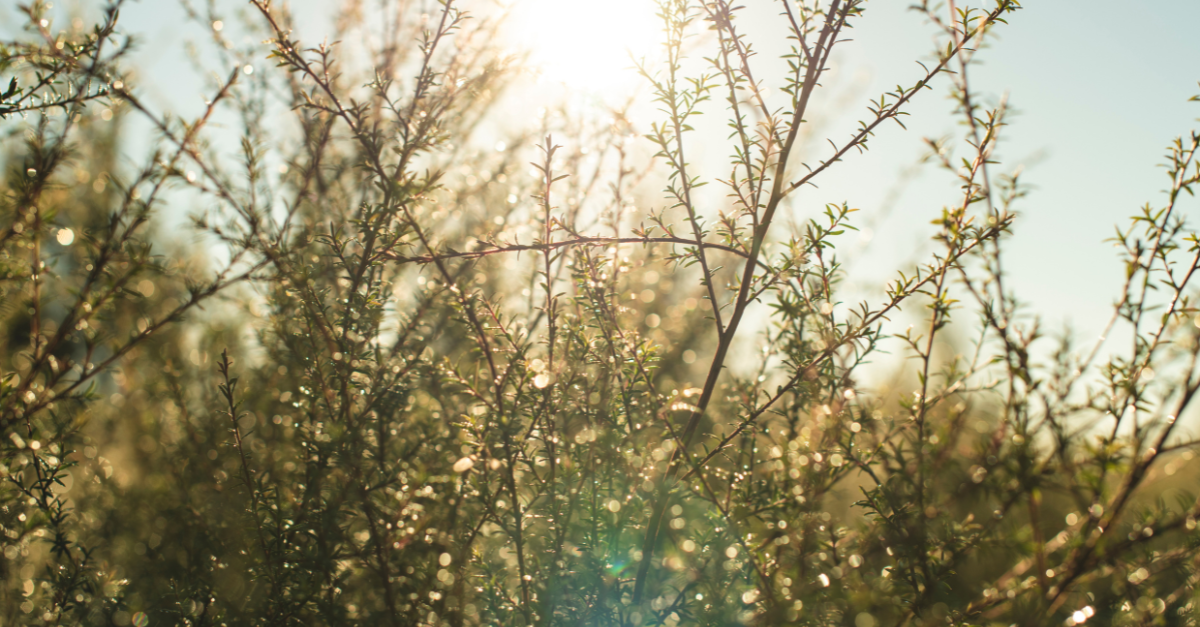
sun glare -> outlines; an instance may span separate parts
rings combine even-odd
[[[652,0],[514,0],[517,45],[530,51],[531,61],[540,72],[543,79],[563,83],[572,89],[591,91],[608,91],[637,80],[633,60],[652,55],[659,40],[662,27]]]

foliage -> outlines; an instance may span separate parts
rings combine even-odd
[[[1026,188],[992,156],[1006,128],[1006,103],[985,104],[968,81],[978,51],[1021,5],[1009,0],[978,7],[918,5],[941,39],[919,79],[874,99],[858,129],[818,161],[801,164],[803,137],[832,54],[858,20],[870,19],[865,0],[780,1],[791,35],[785,75],[756,78],[754,48],[727,1],[660,0],[666,61],[639,64],[661,116],[638,140],[623,110],[606,122],[547,114],[535,136],[509,136],[499,150],[479,149],[481,130],[514,81],[515,61],[493,48],[495,20],[474,19],[449,0],[422,16],[391,6],[382,26],[347,12],[339,39],[359,42],[367,73],[340,57],[344,47],[296,41],[287,8],[256,0],[243,27],[268,41],[240,50],[212,28],[227,74],[198,118],[182,120],[144,103],[124,61],[131,41],[117,31],[119,0],[95,27],[54,31],[44,3],[26,6],[27,32],[0,48],[6,167],[0,211],[0,456],[0,524],[5,532],[0,614],[3,624],[368,625],[893,625],[1196,624],[1197,503],[1167,479],[1184,470],[1195,446],[1176,426],[1199,390],[1200,320],[1191,301],[1200,248],[1181,214],[1199,179],[1196,132],[1169,145],[1165,202],[1148,206],[1114,237],[1127,271],[1106,337],[1128,331],[1128,348],[1048,337],[1004,283],[1003,244]],[[800,190],[831,168],[844,168],[934,85],[949,87],[965,132],[955,141],[930,141],[930,157],[962,183],[930,230],[937,247],[924,264],[899,270],[878,301],[844,304],[840,253],[855,209],[835,202],[794,230],[784,223]],[[709,182],[694,169],[695,117],[714,107],[728,118],[729,178]],[[911,355],[915,388],[896,398],[863,368],[882,349]],[[162,213],[168,198],[203,204],[192,225],[206,236],[204,253],[172,239]],[[122,119],[148,121],[160,146],[139,169],[122,164]],[[979,332],[965,356],[945,357],[952,317]],[[725,203],[707,207],[696,190],[708,182],[724,186]],[[914,313],[919,323],[896,335],[889,320]],[[212,7],[188,10],[200,24],[219,23]],[[236,131],[209,128],[219,118],[239,121]]]

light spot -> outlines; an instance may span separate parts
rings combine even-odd
[[[75,235],[72,229],[68,228],[58,229],[56,236],[57,242],[61,245],[66,246],[70,245],[74,241]]]
[[[544,79],[562,83],[573,89],[594,92],[614,91],[638,77],[631,69],[635,60],[653,54],[662,22],[655,16],[654,3],[643,0],[609,0],[603,4],[584,0],[529,0],[513,3],[517,7],[512,34],[520,46],[531,50],[530,61]]]

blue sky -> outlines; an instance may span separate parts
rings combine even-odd
[[[1018,208],[1022,212],[1006,254],[1016,290],[1050,321],[1071,320],[1088,336],[1098,330],[1124,276],[1112,246],[1103,240],[1113,235],[1113,224],[1127,225],[1129,216],[1146,202],[1161,206],[1168,180],[1160,166],[1168,141],[1199,126],[1200,104],[1187,101],[1200,91],[1200,46],[1192,31],[1200,19],[1200,2],[1185,0],[1145,3],[1098,0],[1083,2],[1034,0],[1013,16],[972,76],[974,86],[995,96],[1006,92],[1019,115],[1014,118],[1007,145],[999,153],[1008,165],[1029,161],[1026,176],[1036,189]],[[905,15],[900,2],[874,3],[856,35],[877,79],[910,70],[911,40],[897,36],[896,24],[911,23],[917,16]],[[923,102],[914,112],[934,114],[911,127],[916,133],[954,130],[935,114],[947,104],[940,96]],[[906,196],[904,205],[919,213],[922,202],[916,193]],[[1190,200],[1184,207],[1190,217],[1195,215],[1196,203]],[[907,50],[909,54],[886,54],[892,47]]]

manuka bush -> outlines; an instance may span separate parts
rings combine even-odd
[[[140,7],[115,1],[97,25],[59,29],[47,4],[25,6],[26,28],[0,48],[5,169],[0,224],[0,520],[4,533],[0,623],[77,625],[915,625],[1195,625],[1198,507],[1186,481],[1195,443],[1184,426],[1199,385],[1200,320],[1191,301],[1200,252],[1183,216],[1198,180],[1195,131],[1168,147],[1169,188],[1115,237],[1126,272],[1106,336],[1129,337],[1129,345],[1080,346],[1047,335],[1005,282],[1004,244],[1027,188],[993,155],[1007,132],[1005,103],[982,98],[967,80],[992,31],[1022,17],[1014,0],[918,7],[941,40],[920,74],[871,101],[856,132],[821,144],[805,139],[823,101],[822,78],[856,22],[872,19],[865,0],[779,1],[790,49],[777,76],[763,70],[735,6],[723,0],[660,0],[663,58],[639,63],[657,118],[642,129],[623,108],[592,116],[552,109],[493,148],[499,106],[525,88],[518,59],[497,49],[495,7],[481,3],[470,16],[454,1],[351,6],[338,23],[340,45],[297,41],[284,3],[252,0],[241,18],[187,5],[216,43],[199,63],[224,68],[199,116],[180,118],[147,103],[128,62],[117,15]],[[963,125],[961,137],[931,142],[930,157],[960,181],[940,199],[929,254],[859,305],[844,301],[843,269],[856,209],[835,200],[821,211],[798,213],[797,198],[831,169],[849,169],[875,135],[900,133],[912,101],[935,96],[949,89]],[[695,164],[700,144],[730,153],[726,178],[708,178]],[[879,350],[912,357],[893,381],[863,368]],[[154,153],[134,161],[125,128],[151,129]],[[702,111],[727,117],[727,137],[693,130]],[[195,206],[190,241],[166,202]],[[263,44],[227,40],[235,25]]]

